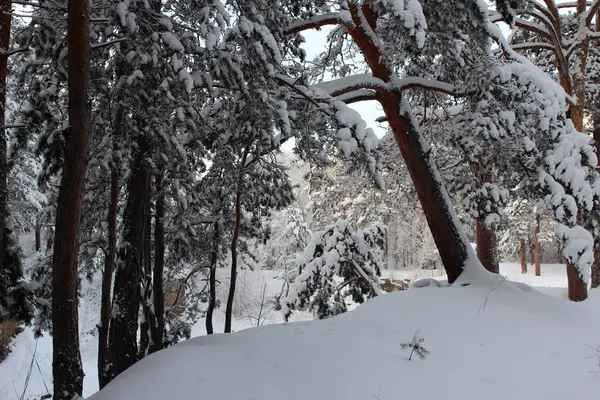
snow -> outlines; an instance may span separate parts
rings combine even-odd
[[[108,400],[193,398],[199,394],[210,399],[259,399],[263,400],[300,399],[396,399],[401,392],[404,398],[432,399],[447,398],[504,400],[508,398],[539,399],[591,398],[600,386],[598,361],[592,349],[600,344],[600,324],[597,292],[590,302],[577,304],[543,294],[527,285],[498,278],[467,286],[439,287],[435,285],[377,297],[355,310],[327,320],[275,325],[246,330],[232,335],[215,335],[196,338],[150,356],[128,370],[89,400]],[[400,349],[401,343],[409,342],[417,330],[423,334],[425,348],[431,352],[424,361],[408,361],[409,351]]]
[[[496,288],[436,288],[445,277],[440,270],[384,270],[381,277],[402,280],[434,279],[427,288],[387,295],[369,302],[357,310],[333,319],[309,324],[305,322],[247,330],[243,329],[282,322],[283,318],[270,301],[282,288],[281,271],[240,270],[233,328],[238,334],[201,337],[151,356],[127,372],[91,400],[193,398],[198,393],[224,399],[255,398],[264,400],[301,398],[330,399],[346,397],[351,400],[377,397],[381,399],[396,398],[398,392],[421,399],[437,399],[458,389],[445,383],[460,383],[465,400],[480,398],[504,399],[512,393],[516,399],[564,399],[568,395],[587,400],[600,385],[598,371],[588,345],[594,347],[600,345],[600,291],[591,291],[589,300],[578,305],[567,302],[565,264],[542,264],[540,277],[520,273],[520,264],[502,263],[499,270],[507,279],[525,283],[557,298],[550,298],[535,292],[516,292],[506,280]],[[100,289],[93,289],[84,279],[80,310],[80,332],[83,367],[85,372],[84,397],[97,392],[97,339],[95,326],[98,316]],[[21,395],[36,343],[28,327],[13,343],[13,351],[0,366],[0,399],[17,399]],[[46,335],[39,339],[36,354],[40,369],[34,363],[25,400],[36,400],[46,392],[44,384],[52,390],[51,337]],[[424,361],[407,362],[408,353],[399,349],[400,343],[409,341],[417,329],[421,329],[431,355]],[[228,281],[225,269],[218,269],[220,285],[218,296],[224,303]],[[213,322],[218,332],[222,328],[225,314],[218,308]],[[206,335],[203,318],[192,329],[192,337]],[[309,314],[294,314],[294,320],[309,320]]]

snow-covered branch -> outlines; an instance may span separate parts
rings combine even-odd
[[[377,92],[390,90],[390,86],[381,80],[368,74],[359,74],[320,83],[312,86],[324,92],[333,97],[336,97],[363,89],[369,89]]]
[[[590,24],[596,13],[600,8],[600,0],[596,0],[591,4],[590,8],[585,11],[585,19],[586,25]]]
[[[410,77],[401,79],[393,83],[394,89],[401,91],[408,89],[417,88],[433,91],[450,95],[457,96],[464,95],[464,93],[453,85],[443,82],[424,78],[416,77]]]
[[[335,13],[328,13],[320,15],[317,15],[309,19],[298,21],[296,21],[291,24],[284,30],[286,34],[291,35],[297,34],[303,31],[313,29],[317,29],[327,25],[334,25],[339,24],[345,21],[341,13],[333,12]]]
[[[556,49],[551,44],[543,42],[533,42],[529,43],[524,43],[512,44],[511,46],[514,50],[518,51],[519,50],[532,50],[530,49],[547,50],[553,51]]]
[[[90,45],[91,49],[96,49],[105,47],[113,45],[113,44],[128,40],[127,38],[120,38],[112,40],[105,42],[103,42]]]

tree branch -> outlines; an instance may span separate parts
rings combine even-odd
[[[530,43],[524,43],[512,44],[511,47],[515,50],[532,50],[530,49],[547,50],[553,51],[556,49],[551,44],[543,42],[534,42]]]
[[[113,44],[121,42],[128,40],[127,38],[117,38],[119,39],[114,39],[109,41],[95,44],[91,45],[91,49],[97,49],[113,45]]]
[[[327,25],[334,25],[339,24],[345,22],[340,13],[328,13],[316,16],[307,20],[297,21],[289,25],[284,31],[286,35],[294,35],[306,30],[317,29]]]

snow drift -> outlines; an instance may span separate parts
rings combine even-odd
[[[595,398],[600,387],[598,355],[592,350],[600,345],[600,310],[591,302],[577,304],[543,294],[528,286],[495,278],[486,283],[440,287],[434,285],[377,297],[355,310],[327,320],[266,326],[228,335],[222,334],[195,338],[150,356],[135,365],[89,399],[94,400],[153,400],[199,398],[231,400],[242,399],[281,400],[303,399],[350,400],[414,398],[423,399],[536,399]],[[424,347],[432,353],[423,361],[408,361],[409,351],[400,349],[400,343],[409,342],[418,329],[425,338]]]

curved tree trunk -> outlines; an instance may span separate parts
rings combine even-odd
[[[83,380],[78,331],[78,248],[79,222],[81,213],[90,136],[89,128],[91,103],[88,96],[89,82],[89,46],[90,24],[87,2],[83,0],[68,0],[68,67],[69,113],[70,126],[67,131],[65,142],[64,163],[57,204],[53,264],[52,320],[53,328],[53,369],[54,391],[53,399],[58,400],[66,399],[70,400],[82,395]]]

